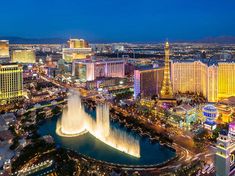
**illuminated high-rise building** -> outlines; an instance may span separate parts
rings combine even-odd
[[[201,94],[206,97],[207,95],[207,72],[208,66],[200,61],[196,61],[194,62],[176,62],[171,64],[171,70],[173,90],[175,93],[179,92],[183,93],[190,92]]]
[[[206,97],[209,102],[216,102],[220,99],[227,98],[235,95],[235,63],[226,62],[220,62],[217,64],[209,65],[200,61],[195,61],[191,62],[175,62],[171,64],[171,71],[173,87],[173,91],[176,93],[177,92],[185,93],[190,92],[194,93],[201,94]]]
[[[25,50],[27,49],[23,50],[13,50],[12,53],[12,62],[27,63],[35,63],[36,61],[36,55],[34,50],[29,49]]]
[[[88,58],[92,56],[92,49],[86,41],[82,39],[70,39],[68,42],[68,48],[63,48],[63,59],[67,62],[71,63],[73,60],[78,59],[83,59]]]
[[[230,63],[229,62],[225,63],[226,62],[222,62],[218,63],[218,98],[225,98],[233,96],[235,96],[235,64],[234,62]]]
[[[23,96],[23,69],[21,65],[15,64],[11,63],[13,64],[1,64],[0,67],[0,102],[1,104],[5,104],[18,99]]]
[[[136,69],[134,72],[134,98],[140,97],[143,98],[150,97],[154,95],[159,95],[161,90],[164,72],[164,68],[146,68],[142,69]]]
[[[4,58],[9,57],[9,41],[7,40],[0,40],[0,58]]]
[[[208,67],[207,84],[207,96],[208,102],[217,102],[218,100],[218,66],[213,64],[214,65],[212,65]]]
[[[7,40],[0,40],[0,63],[9,62],[10,57],[9,52],[9,41]]]
[[[94,80],[98,77],[124,77],[125,71],[125,64],[124,60],[116,59],[110,59],[108,60],[77,60],[73,62],[73,67],[72,65],[73,72],[72,70],[72,75],[83,81],[90,81]]]
[[[68,42],[69,49],[70,48],[88,48],[89,47],[88,42],[83,39],[70,39]]]
[[[169,44],[167,41],[165,44],[165,60],[164,73],[164,77],[161,90],[160,93],[160,98],[163,99],[173,99],[174,97],[171,83],[170,72],[170,49]]]

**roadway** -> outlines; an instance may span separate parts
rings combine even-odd
[[[174,141],[173,146],[176,150],[179,155],[179,157],[177,161],[172,163],[171,164],[170,166],[166,166],[162,168],[157,170],[158,171],[164,171],[175,170],[183,165],[188,164],[198,159],[206,160],[207,161],[212,162],[212,159],[215,153],[215,149],[212,149],[209,145],[205,152],[199,152],[195,151],[195,146],[191,135],[188,133],[180,129],[168,129],[164,127],[160,124],[150,124],[146,117],[142,116],[135,116],[137,115],[133,116],[133,117],[139,120],[144,124],[150,126],[160,133],[165,133],[171,137]],[[48,81],[60,87],[64,87],[79,90],[79,88],[75,88],[70,86],[71,85],[62,85],[55,81],[55,80],[40,76],[46,81]],[[131,114],[128,111],[115,105],[111,104],[111,108],[112,106],[116,111],[121,112],[124,116],[128,116]],[[90,95],[86,96],[94,99],[97,94],[98,96],[97,92],[93,91]]]

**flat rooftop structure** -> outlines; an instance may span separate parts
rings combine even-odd
[[[164,67],[154,67],[151,65],[147,65],[145,66],[140,66],[135,69],[135,70],[144,71],[150,71],[155,70],[164,69]]]
[[[221,63],[235,63],[235,60],[231,59],[221,60],[217,60],[212,58],[206,59],[208,58],[194,59],[193,58],[191,59],[182,60],[174,59],[171,61],[174,63],[188,63],[195,62],[197,61],[205,64],[209,66],[213,65],[217,65]]]
[[[118,58],[106,58],[102,59],[79,59],[72,61],[75,63],[85,63],[83,64],[88,63],[107,63],[105,62],[113,63],[120,62],[124,62],[124,59]]]
[[[1,63],[0,66],[2,65],[3,66],[9,66],[7,65],[11,66],[16,65],[16,66],[21,65],[15,62],[13,63]]]

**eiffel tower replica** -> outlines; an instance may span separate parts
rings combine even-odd
[[[175,104],[176,102],[176,100],[174,96],[171,82],[170,75],[170,65],[169,67],[170,61],[170,49],[169,44],[167,41],[165,44],[165,61],[164,72],[164,76],[162,86],[160,93],[160,96],[159,101],[162,103],[171,103]]]

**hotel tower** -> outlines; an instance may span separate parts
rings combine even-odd
[[[217,64],[213,63],[211,66],[207,63],[198,60],[190,62],[186,61],[180,61],[172,62],[171,67],[171,74],[172,80],[173,92],[177,93],[178,92],[185,93],[190,92],[200,94],[207,98],[208,102],[217,102],[222,99],[225,99],[230,97],[235,96],[235,62],[220,62]]]
[[[62,54],[63,52],[63,58],[66,62],[71,63],[74,61],[72,60],[80,59],[84,59],[89,58],[93,55],[92,52],[92,48],[90,47],[89,46],[88,42],[82,39],[71,39],[67,42],[68,44],[68,48],[63,48]]]
[[[10,62],[8,61],[10,61],[9,46],[9,41],[7,40],[0,40],[0,63]]]
[[[12,51],[12,62],[24,63],[30,63],[32,64],[36,62],[36,57],[35,50],[31,49],[26,49],[28,50],[16,50]]]
[[[0,104],[5,104],[18,99],[23,96],[23,69],[21,65],[15,64],[11,63],[13,64],[1,64],[0,67]]]

